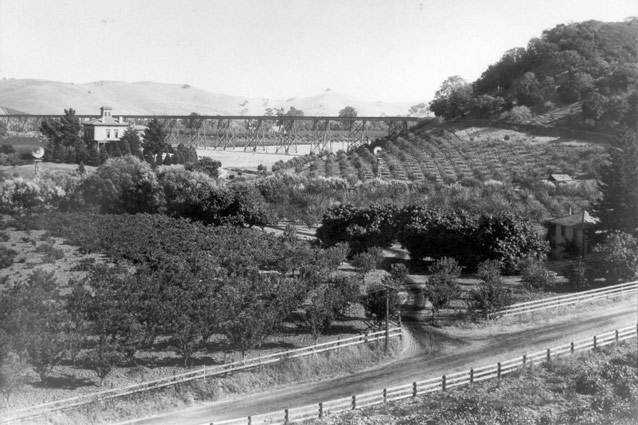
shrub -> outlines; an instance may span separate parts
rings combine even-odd
[[[43,254],[42,259],[43,263],[52,263],[65,257],[63,250],[56,248],[51,245],[47,244],[40,244],[34,251]]]
[[[425,292],[433,306],[434,310],[437,311],[445,305],[451,300],[460,296],[461,291],[455,280],[460,276],[461,269],[457,261],[452,258],[445,257],[436,261],[430,269],[431,276],[429,277],[427,286]]]
[[[476,289],[472,290],[471,297],[472,303],[471,308],[481,310],[486,317],[491,313],[498,311],[508,305],[511,301],[511,297],[508,290],[504,286],[500,271],[502,266],[500,261],[496,260],[489,260],[479,264],[478,269],[478,276],[481,280]]]
[[[577,290],[582,290],[589,289],[591,286],[590,274],[586,264],[582,259],[578,259],[573,261],[567,266],[563,272],[564,275],[568,280],[571,287]]]
[[[362,252],[354,255],[351,262],[354,267],[366,273],[375,269],[380,262],[383,258],[383,249],[379,247],[370,247],[366,252]]]
[[[521,272],[522,276],[521,280],[525,288],[535,291],[551,288],[555,283],[555,275],[552,271],[547,270],[543,262],[529,258],[525,260],[521,266]]]
[[[15,250],[2,246],[0,246],[0,269],[6,268],[12,265],[15,259],[18,254]]]

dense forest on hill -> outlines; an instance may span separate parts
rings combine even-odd
[[[609,23],[594,21],[558,25],[554,28],[544,31],[541,37],[531,39],[526,48],[520,47],[508,50],[498,62],[488,67],[478,80],[470,84],[458,76],[449,77],[442,85],[429,107],[436,115],[448,119],[463,117],[504,117],[516,120],[528,120],[535,115],[555,115],[545,119],[556,125],[601,130],[610,130],[621,124],[636,128],[638,112],[638,58],[636,41],[638,37],[638,18],[631,18],[623,22]],[[555,113],[562,107],[567,107],[567,111],[564,115]]]

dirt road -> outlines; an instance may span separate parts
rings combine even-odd
[[[399,360],[373,369],[355,373],[349,376],[289,386],[260,393],[247,395],[235,400],[216,402],[150,418],[127,422],[141,424],[198,424],[283,410],[287,408],[311,404],[434,377],[447,373],[495,363],[501,361],[627,326],[635,325],[638,321],[638,309],[636,297],[632,297],[615,304],[582,306],[576,311],[558,317],[559,310],[551,311],[528,323],[512,320],[484,327],[431,329],[416,325],[409,325],[415,341],[421,346],[416,349],[411,349]],[[437,348],[433,349],[432,341],[436,341]]]

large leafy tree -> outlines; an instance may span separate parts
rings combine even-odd
[[[599,187],[602,193],[602,199],[593,207],[593,215],[599,219],[598,229],[605,233],[616,230],[638,237],[638,141],[635,130],[623,130],[612,144],[609,154],[609,161],[601,167]]]
[[[442,84],[439,90],[435,93],[435,97],[430,104],[430,109],[436,116],[440,116],[449,119],[460,117],[469,109],[472,98],[473,89],[471,84],[467,83],[462,77],[456,75],[447,78]]]

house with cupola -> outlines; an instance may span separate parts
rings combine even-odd
[[[101,116],[83,123],[84,129],[83,128],[84,139],[87,143],[96,142],[98,149],[109,142],[115,141],[119,140],[130,126],[121,116],[118,120],[112,117],[112,108],[107,106],[100,107]]]

